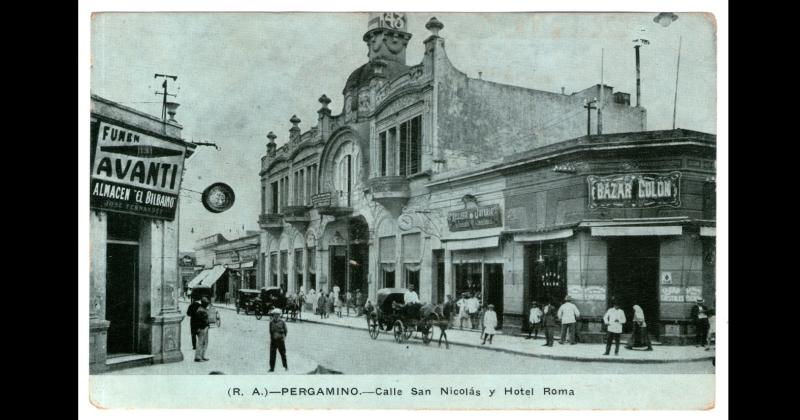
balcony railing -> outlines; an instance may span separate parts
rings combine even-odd
[[[291,206],[287,206],[282,209],[284,217],[284,221],[293,225],[301,230],[309,223],[310,219],[309,210],[313,207],[302,205],[295,205]]]
[[[369,178],[368,184],[374,200],[380,203],[388,209],[402,208],[406,204],[410,197],[409,180],[404,176],[384,176],[380,177]]]
[[[266,230],[283,229],[284,217],[282,214],[271,213],[269,214],[260,214],[258,219],[259,227]]]
[[[347,193],[340,191],[329,191],[312,195],[312,203],[314,208],[317,209],[320,214],[325,215],[339,216],[349,214],[353,212],[353,209],[347,199]]]

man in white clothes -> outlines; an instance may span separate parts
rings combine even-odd
[[[616,342],[615,355],[618,355],[620,343],[620,339],[624,324],[626,323],[626,319],[624,311],[619,308],[619,304],[615,301],[612,308],[608,309],[603,319],[607,327],[608,331],[606,345],[606,349],[604,355],[609,355],[612,342],[612,340]]]
[[[476,329],[478,328],[479,318],[480,304],[476,296],[472,295],[471,297],[467,299],[467,310],[470,320],[471,324],[471,328]]]
[[[559,308],[557,314],[561,324],[561,337],[559,343],[564,345],[565,339],[569,334],[569,341],[572,345],[576,344],[575,337],[576,331],[575,331],[577,319],[581,315],[576,305],[572,302],[572,298],[569,295],[565,297],[565,301]]]
[[[409,284],[409,290],[404,293],[404,303],[407,304],[416,304],[420,303],[419,295],[415,292],[415,288],[413,284]]]

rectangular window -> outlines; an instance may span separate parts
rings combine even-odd
[[[460,299],[466,293],[476,297],[480,300],[482,299],[482,293],[483,289],[482,284],[482,263],[462,263],[453,265],[456,282],[455,289],[455,293]]]
[[[393,127],[388,130],[387,149],[387,153],[391,153],[387,158],[387,174],[392,175],[397,175],[397,155],[397,127]]]
[[[296,290],[294,292],[298,292],[303,289],[304,266],[303,259],[303,248],[295,249],[294,263],[295,261],[295,286]]]
[[[316,289],[316,259],[315,248],[308,248],[307,252],[308,284],[308,289],[306,290]]]
[[[300,205],[307,205],[305,190],[305,169],[300,169],[299,174],[298,190],[296,193],[297,200]]]
[[[399,175],[404,176],[409,175],[408,170],[408,150],[409,146],[408,141],[408,122],[400,124],[399,144],[400,170]]]
[[[270,195],[271,193],[270,212],[274,214],[278,212],[278,182],[276,181],[271,183],[271,187]]]
[[[280,251],[280,268],[281,282],[278,286],[285,290],[288,286],[288,251]]]
[[[385,131],[379,134],[379,176],[386,176],[386,171],[387,149],[387,144],[386,133]]]
[[[399,175],[404,176],[412,175],[421,171],[422,137],[421,116],[417,116],[399,125]]]
[[[278,262],[278,254],[273,252],[270,256],[270,286],[278,286],[278,269],[279,271]]]
[[[266,186],[262,184],[261,189],[261,214],[267,213],[266,212],[266,203],[268,196],[267,198],[266,190]]]

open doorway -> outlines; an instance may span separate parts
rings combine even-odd
[[[498,325],[498,329],[502,328],[503,320],[503,264],[484,264],[485,272],[485,297],[483,301],[484,307],[488,307],[489,304],[493,304],[497,315]]]
[[[608,304],[611,305],[612,299],[616,299],[625,313],[627,320],[633,320],[633,305],[637,304],[642,307],[648,327],[648,333],[657,337],[659,332],[659,299],[658,280],[660,243],[658,237],[651,237],[644,236],[638,237],[612,238],[608,240]],[[631,332],[632,323],[628,322],[624,327],[624,332]]]
[[[107,354],[124,354],[135,353],[136,345],[136,326],[138,259],[138,245],[109,243],[107,247],[106,318],[110,322],[107,339]]]

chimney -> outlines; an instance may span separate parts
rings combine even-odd
[[[323,141],[326,140],[326,136],[330,134],[331,114],[331,110],[327,107],[332,101],[324,94],[319,98],[319,102],[323,105],[318,111],[318,125],[320,133],[321,138]]]
[[[300,136],[300,129],[298,125],[301,121],[296,115],[294,115],[290,118],[290,122],[294,125],[290,128],[289,133],[289,141],[292,142],[299,138]]]

